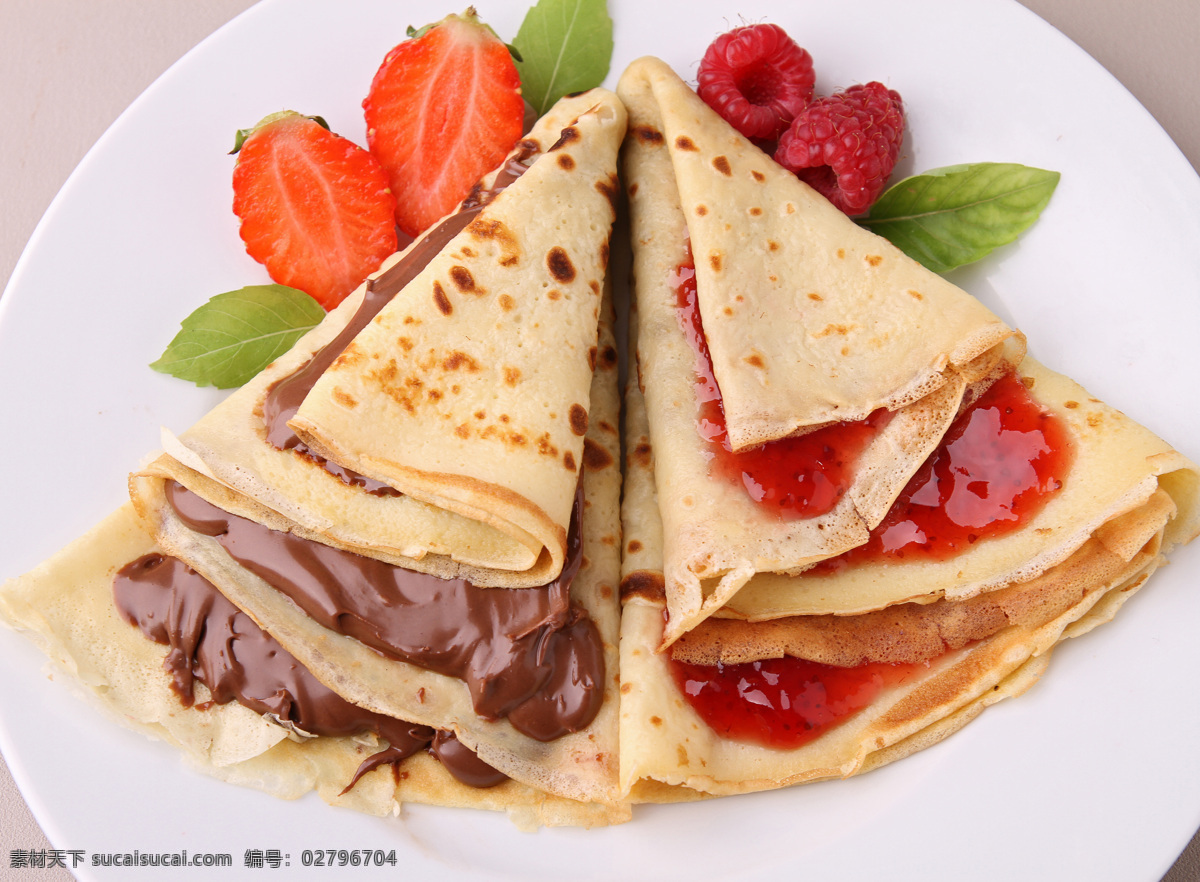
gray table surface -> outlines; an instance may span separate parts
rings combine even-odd
[[[87,150],[133,99],[171,64],[202,39],[249,6],[252,0],[119,0],[100,4],[78,0],[1,0],[0,5],[0,104],[6,124],[0,128],[0,167],[6,198],[4,211],[0,213],[0,278],[6,283],[22,250],[50,201]],[[1024,4],[1080,45],[1127,87],[1156,118],[1194,166],[1200,170],[1200,18],[1199,0],[1023,0]],[[0,878],[6,877],[10,849],[48,849],[49,845],[0,757]],[[1164,878],[1164,882],[1200,881],[1200,832]],[[20,878],[70,879],[62,869],[21,872]]]

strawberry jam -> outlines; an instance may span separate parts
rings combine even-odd
[[[823,515],[835,506],[851,484],[855,461],[891,416],[886,410],[879,410],[863,421],[839,423],[799,436],[781,439],[739,452],[733,452],[728,438],[723,406],[700,316],[694,267],[690,263],[679,267],[674,280],[680,323],[695,354],[699,433],[710,449],[713,472],[741,486],[758,503],[786,518],[808,518]]]
[[[817,571],[832,571],[859,560],[947,559],[985,538],[1007,534],[1029,521],[1063,485],[1073,454],[1068,431],[1062,420],[1036,403],[1021,380],[1012,373],[1000,379],[956,420],[938,447],[911,480],[867,544],[818,567]]]
[[[902,683],[924,665],[871,663],[855,667],[843,668],[787,657],[740,664],[710,666],[668,661],[678,687],[701,718],[721,737],[781,749],[795,749],[812,741],[868,706],[884,689]]]

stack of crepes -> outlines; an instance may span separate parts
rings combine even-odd
[[[626,71],[617,90],[630,113],[622,173],[629,197],[634,256],[636,374],[626,391],[621,738],[621,788],[635,803],[744,792],[863,772],[937,742],[1001,698],[1019,694],[1038,678],[1055,644],[1109,619],[1176,546],[1200,530],[1200,481],[1196,466],[1152,433],[1025,355],[1025,341],[974,299],[857,225],[730,128],[661,61],[642,58]]]
[[[520,826],[615,823],[629,816],[617,793],[617,653],[619,553],[619,408],[611,309],[605,279],[625,110],[614,94],[597,90],[561,101],[455,212],[383,267],[295,347],[180,436],[164,438],[164,453],[131,478],[131,503],[39,569],[4,586],[0,609],[123,721],[180,747],[191,762],[217,775],[290,798],[315,788],[329,801],[387,815],[405,801],[505,809]]]

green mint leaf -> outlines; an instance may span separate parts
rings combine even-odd
[[[561,96],[597,87],[608,75],[613,49],[612,23],[605,0],[540,0],[527,13],[513,43],[520,57],[517,63],[524,98],[541,117]]]
[[[937,274],[978,260],[999,246],[1012,242],[1036,220],[1052,196],[1060,177],[1059,173],[1011,163],[980,163],[942,168],[901,180],[883,193],[860,224],[886,238],[911,257]]]
[[[273,284],[247,287],[217,295],[184,319],[179,332],[159,359],[150,365],[153,369],[203,386],[210,385],[225,389],[242,385],[291,347],[299,337],[320,322],[326,313],[317,301],[301,290]]]

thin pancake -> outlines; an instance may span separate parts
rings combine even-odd
[[[389,768],[374,769],[343,793],[364,757],[381,747],[374,734],[291,740],[288,731],[238,703],[204,705],[208,690],[199,685],[196,704],[186,709],[170,686],[170,676],[163,668],[168,649],[153,642],[119,617],[113,602],[112,576],[125,563],[158,549],[129,505],[124,506],[48,561],[0,588],[0,618],[34,642],[90,703],[118,723],[179,749],[189,766],[220,779],[256,788],[281,798],[295,799],[315,789],[326,802],[380,816],[395,815],[404,802],[504,810],[522,829],[545,825],[591,825],[620,822],[628,815],[620,810],[556,798],[511,781],[482,791],[459,783],[435,759],[422,754],[403,760],[403,776],[394,776]]]
[[[512,523],[540,541],[551,553],[553,575],[561,566],[589,417],[588,397],[596,351],[596,335],[617,191],[615,156],[625,129],[625,112],[615,96],[598,90],[542,158],[501,194],[374,318],[316,383],[290,424],[303,442],[323,456],[433,505],[492,523]]]
[[[680,799],[680,793],[646,786],[646,780],[712,795],[742,793],[857,774],[899,759],[946,738],[992,703],[1021,694],[1038,679],[1048,663],[1050,652],[1062,638],[1074,636],[1105,620],[1144,582],[1162,559],[1148,552],[1111,583],[1094,586],[1083,598],[1056,617],[1035,625],[1009,627],[978,643],[942,655],[898,685],[887,688],[863,710],[804,746],[792,749],[769,748],[720,737],[684,700],[669,669],[667,655],[654,650],[661,640],[663,607],[634,597],[624,605],[622,629],[622,671],[627,686],[622,703],[622,789],[635,800]]]
[[[657,453],[656,492],[662,521],[664,570],[671,621],[664,638],[668,643],[728,602],[755,573],[795,574],[816,562],[862,544],[949,426],[969,385],[989,382],[1005,363],[1016,363],[1023,353],[1023,340],[1004,331],[1007,346],[992,345],[959,370],[949,367],[929,394],[899,409],[858,458],[851,485],[832,509],[813,518],[785,519],[755,502],[737,482],[713,479],[712,452],[697,431],[700,403],[696,378],[696,355],[681,324],[677,289],[678,269],[689,262],[687,242],[694,218],[682,209],[671,145],[663,127],[668,110],[655,91],[670,73],[654,62],[631,65],[617,88],[630,113],[630,125],[622,160],[630,206],[638,322],[636,348],[641,385],[645,395],[650,437]],[[697,264],[697,290],[703,280]]]
[[[658,196],[681,206],[695,258],[699,304],[733,449],[740,450],[826,423],[863,419],[880,407],[896,410],[933,392],[966,366],[1013,333],[975,298],[918,264],[883,239],[860,227],[789,171],[778,166],[710,109],[665,63],[651,57],[634,61],[622,78],[620,93],[631,109],[634,126],[651,125],[659,132],[670,166]],[[642,176],[639,188],[655,182]]]
[[[1015,532],[981,541],[946,561],[912,559],[903,561],[860,562],[833,574],[784,579],[764,574],[753,579],[723,610],[723,614],[756,620],[792,615],[854,614],[908,601],[928,602],[943,597],[961,599],[1034,578],[1068,558],[1092,536],[1101,536],[1108,546],[1129,560],[1142,543],[1121,543],[1119,531],[1102,531],[1105,524],[1147,505],[1160,489],[1170,497],[1177,512],[1164,529],[1164,552],[1195,537],[1200,529],[1200,469],[1152,432],[1096,398],[1074,382],[1027,357],[1018,370],[1035,401],[1063,421],[1072,440],[1075,454],[1063,486],[1036,515]]]
[[[474,414],[483,412],[489,421],[520,417],[511,434],[525,434],[526,446],[504,449],[472,435],[471,475],[467,495],[432,494],[405,484],[404,493],[370,493],[299,449],[280,449],[267,438],[263,412],[269,391],[304,365],[347,326],[368,293],[364,285],[284,356],[177,438],[163,439],[168,456],[155,466],[157,474],[172,476],[225,510],[335,546],[443,577],[466,577],[479,584],[515,587],[544,584],[561,570],[570,506],[582,451],[603,267],[613,209],[607,198],[625,115],[614,95],[598,91],[561,101],[518,146],[522,165],[533,164],[477,215],[469,228],[441,250],[436,227],[427,237],[439,253],[424,277],[429,288],[437,277],[473,282],[487,297],[453,291],[440,301],[425,297],[431,310],[440,303],[453,311],[438,328],[446,356],[431,367],[425,393],[446,392],[460,418],[424,426],[435,436],[402,435],[404,444],[442,448],[443,428],[456,438],[460,425],[483,427]],[[552,316],[526,308],[531,291],[549,290],[545,268],[522,256],[515,267],[504,267],[503,242],[479,243],[478,231],[521,228],[520,248],[549,253],[552,243],[565,246],[579,265],[579,282],[586,294],[563,299]],[[533,349],[544,366],[539,374],[519,363],[514,387],[500,386],[500,394],[526,394],[531,384],[540,388],[536,400],[553,406],[537,415],[474,401],[495,391],[471,365],[502,373]],[[429,247],[423,240],[386,262],[376,279],[406,278],[410,258]],[[543,345],[534,346],[524,332],[572,342],[561,351],[561,370]],[[456,348],[466,335],[495,341],[501,348],[488,355]],[[495,335],[494,322],[514,320],[518,313],[530,322],[521,334]],[[574,134],[552,153],[547,152],[569,127]],[[382,430],[379,421],[370,419],[365,439]],[[399,294],[392,300],[397,309],[417,295]],[[463,381],[442,386],[447,371]],[[448,319],[471,316],[471,328]],[[505,484],[514,473],[522,475],[520,486]],[[547,187],[553,194],[552,204],[542,200]],[[504,310],[510,299],[522,309]],[[508,163],[494,177],[507,175]]]
[[[1033,626],[1064,613],[1097,585],[1110,583],[1126,571],[1131,559],[1123,552],[1126,547],[1143,550],[1161,535],[1169,519],[1175,515],[1175,506],[1169,495],[1159,489],[1146,505],[1108,523],[1066,560],[1033,579],[961,600],[942,599],[928,603],[904,603],[857,615],[802,615],[758,621],[711,617],[685,635],[669,649],[674,659],[700,665],[735,664],[787,656],[844,668],[870,663],[907,664],[929,661],[949,649],[958,649],[1012,626]]]
[[[321,626],[272,585],[237,564],[214,538],[191,531],[166,503],[163,478],[149,475],[134,476],[135,498],[163,548],[196,569],[273,636],[324,684],[354,703],[378,713],[452,731],[485,762],[533,788],[584,802],[616,803],[617,659],[620,489],[617,374],[610,305],[605,300],[596,370],[592,380],[590,421],[582,455],[584,472],[583,565],[570,587],[571,599],[586,611],[602,637],[606,675],[603,700],[596,718],[584,729],[544,743],[521,733],[506,719],[486,720],[476,714],[466,682],[385,657],[361,642]]]

